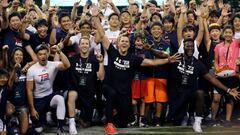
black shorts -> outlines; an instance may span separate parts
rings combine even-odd
[[[217,78],[219,81],[227,87],[230,88],[237,88],[239,85],[239,78],[235,76],[231,77],[223,78]],[[225,91],[217,87],[215,87],[214,92],[215,93],[217,93],[223,95],[228,95]]]

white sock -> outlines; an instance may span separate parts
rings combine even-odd
[[[69,126],[71,124],[75,124],[75,118],[69,118]]]

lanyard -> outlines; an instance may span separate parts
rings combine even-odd
[[[228,47],[225,58],[225,62],[227,62],[225,64],[227,65],[228,58],[229,50],[231,43]]]

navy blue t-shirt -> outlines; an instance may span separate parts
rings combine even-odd
[[[135,73],[134,78],[134,80],[144,80],[144,79],[153,77],[153,67],[144,67],[140,66]],[[144,58],[153,59],[153,55],[152,54],[149,50],[143,49],[139,49],[135,48],[134,53],[136,56]]]
[[[169,33],[165,32],[164,37],[163,35],[164,39],[169,39],[170,40],[170,44],[171,54],[174,54],[178,52],[179,45],[177,37],[177,31],[175,30]]]
[[[9,47],[8,52],[8,56],[11,56],[12,52],[13,52],[14,48],[19,47],[23,49],[23,51],[26,45],[22,43],[25,41],[21,38],[20,33],[9,28],[6,29],[2,31],[3,38],[3,42],[2,46],[4,45],[8,45]]]
[[[17,80],[16,82],[15,80],[11,91],[10,99],[11,103],[13,103],[14,106],[23,106],[27,105],[26,89],[26,75],[21,72],[21,69],[19,69],[16,71],[16,75],[18,79]]]

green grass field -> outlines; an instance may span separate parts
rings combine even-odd
[[[163,126],[165,127],[160,127],[142,128],[130,128],[118,129],[119,131],[119,135],[195,135],[198,133],[194,133],[191,126],[178,127],[174,126]],[[240,135],[240,125],[237,125],[230,128],[218,127],[211,128],[213,127],[211,127],[203,126],[203,128],[204,132],[200,134],[209,135]],[[92,127],[84,129],[79,129],[78,132],[79,135],[105,135],[103,127],[97,126],[93,126],[95,127]],[[48,129],[47,131],[46,129],[44,135],[55,135],[56,133],[55,129]],[[67,127],[64,128],[67,129]]]

